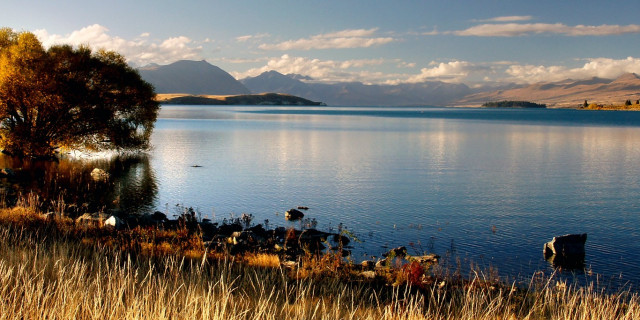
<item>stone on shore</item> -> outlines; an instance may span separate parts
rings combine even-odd
[[[393,258],[397,257],[399,258],[403,258],[407,255],[407,251],[406,247],[402,246],[390,250],[382,255],[386,258]]]
[[[421,264],[437,264],[440,258],[441,257],[435,254],[426,254],[428,255],[418,256],[407,256],[407,260],[410,261],[415,261]]]
[[[15,175],[15,173],[12,169],[8,168],[4,168],[0,170],[0,177],[14,177]]]
[[[104,226],[107,227],[111,227],[117,230],[122,228],[125,226],[125,222],[121,219],[115,216],[111,216],[104,221]]]

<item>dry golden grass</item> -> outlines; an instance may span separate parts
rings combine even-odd
[[[156,101],[162,102],[170,100],[175,98],[188,97],[199,97],[219,100],[224,101],[228,98],[231,97],[244,96],[242,95],[199,95],[180,93],[165,93],[161,94],[156,94]],[[265,95],[268,93],[260,93],[256,94],[251,94],[256,96]],[[288,95],[286,94],[280,94],[283,95]]]
[[[249,266],[255,267],[272,268],[279,268],[281,264],[280,258],[276,254],[258,253],[248,253],[243,256],[244,263]]]
[[[628,105],[622,104],[618,105],[614,104],[604,105],[592,103],[592,104],[587,105],[589,106],[583,109],[588,110],[610,110],[631,111],[639,111],[640,109],[640,105],[638,104],[634,104]]]
[[[637,293],[623,292],[612,294],[598,291],[592,287],[575,287],[550,279],[534,278],[527,288],[492,284],[479,275],[459,286],[447,281],[434,281],[418,289],[406,285],[390,286],[385,281],[360,279],[336,263],[338,257],[329,255],[322,257],[310,255],[302,258],[300,272],[308,273],[307,277],[291,277],[288,271],[280,267],[277,257],[264,254],[248,255],[237,259],[231,256],[218,260],[183,256],[191,254],[188,250],[177,254],[149,255],[132,255],[115,247],[89,241],[77,241],[76,235],[60,232],[53,237],[49,232],[57,229],[29,228],[29,224],[21,224],[22,219],[39,219],[38,215],[27,208],[0,210],[0,319],[313,319],[640,319],[640,302]],[[401,271],[407,279],[419,277],[421,273],[411,267]],[[166,239],[150,246],[174,248],[174,244]]]
[[[187,97],[191,97],[193,96],[219,100],[223,101],[227,99],[228,97],[237,96],[235,95],[198,95],[179,93],[173,93],[169,94],[157,94],[156,97],[156,101],[160,102],[170,100],[176,98]]]

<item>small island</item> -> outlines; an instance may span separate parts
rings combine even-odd
[[[504,100],[506,101],[487,102],[482,105],[482,107],[493,108],[547,108],[546,104],[540,104],[527,101],[508,101]]]
[[[170,105],[283,105],[306,106],[316,106],[327,105],[321,102],[317,102],[291,95],[276,93],[264,93],[260,94],[238,95],[202,95],[180,94],[157,94],[156,100],[160,103]]]

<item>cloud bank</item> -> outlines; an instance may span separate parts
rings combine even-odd
[[[601,36],[640,33],[640,25],[632,24],[624,26],[616,25],[606,25],[594,26],[582,25],[570,26],[560,23],[551,24],[543,23],[529,23],[525,24],[511,23],[503,24],[483,24],[474,26],[464,30],[449,32],[455,35],[462,36],[495,37],[512,37],[536,34],[554,34],[570,36]]]
[[[504,72],[512,78],[509,79],[518,82],[529,83],[553,81],[560,81],[566,79],[583,79],[595,77],[614,79],[625,73],[635,73],[640,74],[640,58],[628,57],[624,59],[597,58],[587,59],[586,63],[580,67],[572,68],[557,65],[553,66],[533,65],[511,65]]]
[[[382,59],[359,59],[340,61],[315,59],[304,57],[296,57],[288,54],[285,54],[279,57],[270,58],[264,66],[250,69],[244,72],[232,72],[231,74],[238,79],[257,76],[264,72],[275,70],[283,74],[299,74],[309,76],[318,81],[334,82],[335,81],[359,81],[378,80],[386,74],[367,71],[361,69],[371,66],[380,65],[387,62]]]
[[[491,18],[490,19],[472,20],[475,22],[507,22],[522,21],[526,21],[531,20],[534,18],[532,16],[528,15],[524,16],[503,16]]]
[[[599,57],[582,60],[583,64],[573,67],[560,64],[552,65],[535,65],[510,61],[476,62],[461,60],[432,61],[421,64],[416,62],[390,58],[337,60],[295,56],[290,54],[284,54],[274,57],[265,57],[264,52],[258,52],[254,58],[250,55],[244,58],[216,58],[224,63],[238,65],[251,65],[255,67],[238,71],[228,70],[237,78],[256,76],[263,72],[275,70],[284,74],[294,73],[309,76],[319,81],[335,82],[344,81],[357,81],[365,83],[416,83],[435,80],[458,83],[474,83],[485,81],[528,83],[597,77],[612,79],[629,72],[640,74],[640,58],[632,57],[621,59]],[[97,23],[64,35],[51,34],[44,30],[34,31],[46,47],[56,44],[89,45],[95,49],[102,48],[116,51],[124,55],[132,65],[141,66],[150,63],[168,64],[180,60],[201,60],[203,51],[202,44],[214,41],[209,39],[199,43],[186,36],[177,36],[164,39],[153,39],[152,35],[145,32],[133,39],[126,39],[110,34],[109,29]],[[485,24],[456,32],[461,36],[497,36],[510,37],[534,34],[561,34],[574,36],[589,35],[609,35],[631,33],[640,33],[640,25],[567,26],[563,24],[530,24],[506,23],[502,24]],[[262,49],[277,50],[343,48],[354,48],[371,46],[396,41],[392,38],[376,37],[377,29],[351,29],[268,45],[262,45]],[[236,43],[258,40],[271,36],[267,34],[235,37]],[[529,16],[492,17],[492,21],[511,21],[529,19]]]
[[[377,28],[371,29],[351,29],[330,33],[315,35],[309,38],[305,38],[294,40],[290,40],[274,44],[263,44],[258,47],[264,50],[278,50],[282,51],[291,50],[333,49],[360,48],[365,48],[373,46],[387,44],[396,40],[391,37],[374,37]]]
[[[150,34],[146,33],[141,34],[138,39],[132,40],[128,40],[115,36],[109,35],[109,29],[98,24],[94,24],[65,35],[50,34],[46,30],[42,29],[34,31],[45,47],[49,47],[56,44],[68,44],[76,46],[83,45],[88,45],[95,49],[102,48],[115,51],[124,55],[130,63],[137,65],[144,65],[152,62],[163,64],[169,63],[184,59],[197,59],[201,58],[202,47],[186,36],[181,36],[173,37],[161,40],[149,40]]]

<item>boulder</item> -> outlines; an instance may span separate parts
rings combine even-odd
[[[163,222],[167,220],[167,215],[160,211],[156,211],[152,214],[151,214],[150,218],[154,220],[159,222]]]
[[[267,233],[266,229],[261,225],[263,224],[259,224],[252,227],[246,229],[246,231],[250,231],[257,235],[257,236],[265,238],[268,236]]]
[[[111,216],[105,220],[104,223],[104,227],[111,227],[115,229],[120,229],[124,227],[125,226],[125,222],[121,219],[115,216]]]
[[[109,179],[110,175],[105,170],[98,168],[94,168],[90,174],[92,179],[97,182],[106,181]]]
[[[291,221],[299,220],[300,219],[304,217],[304,213],[294,208],[291,209],[285,212],[285,219]]]
[[[322,242],[326,241],[329,234],[315,229],[306,229],[301,232],[298,238],[298,243],[301,248],[305,248],[313,252],[314,252],[326,249]]]
[[[415,261],[421,264],[437,264],[440,258],[441,257],[435,254],[427,254],[429,255],[415,256],[407,256],[407,260],[410,261]]]
[[[375,266],[375,262],[372,260],[365,260],[361,262],[361,266],[363,270],[372,270]]]
[[[240,231],[244,230],[240,224],[232,223],[234,224],[223,224],[218,227],[218,233],[222,235],[229,236],[234,232]]]
[[[8,168],[2,168],[4,169],[0,169],[0,177],[13,177],[15,176],[15,172],[12,169]]]
[[[546,258],[553,256],[564,257],[581,256],[585,256],[585,243],[587,238],[587,234],[569,234],[561,236],[555,237],[549,242],[545,243],[544,248],[544,254]]]
[[[233,241],[233,244],[236,245],[240,243],[245,244],[258,244],[256,243],[264,242],[264,238],[255,234],[254,232],[250,231],[237,231],[232,233],[231,237]]]
[[[407,251],[406,247],[402,246],[390,250],[382,255],[386,258],[395,258],[393,257],[403,258],[407,255]]]
[[[350,243],[350,239],[347,236],[339,234],[334,234],[332,237],[332,241],[338,245],[341,246],[346,246]]]
[[[99,214],[96,214],[86,213],[81,216],[77,218],[76,219],[75,221],[76,225],[87,227],[102,227],[105,219],[105,217]]]

